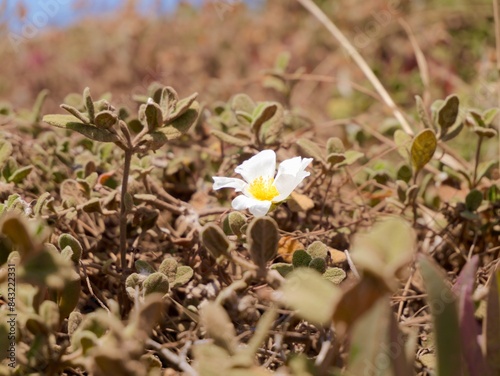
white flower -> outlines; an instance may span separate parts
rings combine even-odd
[[[244,162],[235,169],[235,172],[241,175],[244,180],[236,178],[220,177],[213,177],[214,181],[213,189],[216,190],[223,188],[234,188],[236,192],[242,192],[243,194],[236,197],[232,202],[232,207],[236,210],[241,210],[248,209],[255,216],[264,216],[269,210],[272,204],[280,202],[286,199],[292,192],[310,173],[305,171],[305,168],[312,162],[313,158],[305,158],[297,157],[285,160],[279,166],[276,176],[276,153],[272,150],[264,150]]]

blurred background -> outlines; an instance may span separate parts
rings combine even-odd
[[[157,81],[175,87],[181,96],[197,91],[202,102],[209,105],[243,91],[258,100],[280,100],[300,110],[320,124],[328,124],[336,119],[369,114],[370,120],[385,119],[390,113],[382,106],[363,76],[329,33],[295,1],[283,0],[219,0],[215,1],[137,0],[120,1],[52,0],[14,1],[0,0],[0,55],[2,59],[0,79],[0,101],[8,101],[15,107],[30,107],[39,91],[46,88],[51,91],[44,112],[59,111],[58,106],[70,92],[80,92],[88,85],[95,97],[112,94],[112,103],[130,105],[134,94],[145,93],[150,83]],[[356,0],[321,1],[316,1],[354,44],[402,107],[413,112],[415,95],[427,92],[427,100],[441,98],[453,92],[460,94],[466,101],[473,102],[479,98],[483,108],[487,107],[489,87],[495,79],[493,17],[491,1],[459,0],[366,1]],[[288,75],[297,72],[307,74],[286,84],[293,84],[294,90],[285,96],[269,78],[269,72],[278,68]],[[416,57],[421,51],[427,62],[428,78],[424,79]],[[290,59],[286,67],[277,66],[283,57]],[[410,42],[409,32],[414,36],[414,43]]]

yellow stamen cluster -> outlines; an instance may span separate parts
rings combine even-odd
[[[262,201],[271,201],[275,197],[279,195],[278,191],[274,184],[274,178],[268,178],[258,177],[252,181],[249,185],[248,192],[255,198]]]

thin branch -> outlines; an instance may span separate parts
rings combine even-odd
[[[120,214],[120,255],[121,261],[122,273],[126,270],[127,236],[126,232],[127,228],[127,209],[125,204],[129,178],[131,161],[133,152],[130,148],[124,152],[124,160],[123,177],[121,191]]]
[[[302,5],[326,27],[330,33],[334,36],[355,62],[370,82],[381,97],[385,104],[392,110],[393,114],[400,123],[405,132],[411,135],[414,133],[403,114],[398,108],[385,88],[366,62],[356,49],[336,26],[312,0],[296,0]]]
[[[403,28],[407,34],[414,51],[421,77],[424,88],[424,103],[428,104],[430,97],[430,83],[429,68],[424,54],[418,43],[418,42],[412,30],[410,25],[402,18],[398,18],[399,23]]]
[[[348,250],[344,250],[348,264],[354,276],[358,279],[360,279],[360,276],[355,265],[354,264],[350,256],[350,254]]]
[[[169,361],[179,367],[186,375],[191,376],[198,376],[198,372],[193,368],[189,365],[187,361],[169,350],[165,348],[159,343],[150,339],[146,340],[146,344],[154,348],[158,351]]]

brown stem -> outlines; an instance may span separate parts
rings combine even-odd
[[[125,203],[125,198],[127,193],[130,170],[131,161],[133,152],[130,148],[125,151],[125,159],[124,163],[122,184],[121,191],[120,214],[120,254],[122,273],[124,272],[126,268],[127,236],[126,232],[127,226],[127,211]]]

